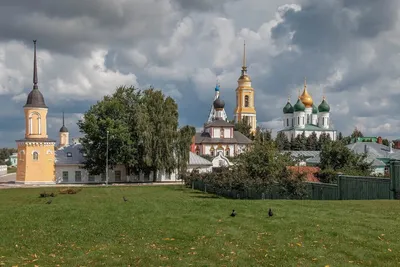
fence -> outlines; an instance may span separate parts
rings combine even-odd
[[[0,176],[3,175],[7,174],[7,166],[5,165],[0,165]]]
[[[393,199],[393,194],[391,188],[391,179],[385,178],[368,177],[346,176],[342,175],[338,177],[338,184],[330,184],[322,183],[306,182],[307,195],[304,199],[321,200],[357,200],[380,199]],[[288,199],[289,195],[275,186],[261,192],[251,188],[243,190],[229,190],[217,188],[212,185],[199,181],[192,182],[192,188],[205,192],[212,193],[229,198],[246,199]],[[399,165],[399,176],[400,174],[400,163]]]

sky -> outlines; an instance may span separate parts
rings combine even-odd
[[[331,107],[331,116],[334,127],[348,136],[356,126],[367,136],[380,136],[391,139],[400,137],[400,104],[400,28],[399,13],[400,1],[394,0],[214,0],[195,1],[191,0],[75,0],[61,1],[1,0],[0,8],[0,147],[16,147],[15,140],[25,137],[23,105],[32,86],[33,56],[33,40],[37,38],[39,87],[49,108],[48,117],[48,136],[58,141],[58,132],[62,124],[62,111],[65,111],[66,124],[72,138],[80,136],[76,123],[88,109],[105,95],[110,94],[120,85],[133,85],[143,89],[152,85],[178,102],[181,126],[187,124],[200,128],[207,119],[217,78],[221,86],[221,97],[226,103],[225,110],[232,120],[235,103],[235,91],[240,74],[244,39],[246,43],[248,72],[253,82],[258,125],[276,132],[281,128],[282,109],[290,96],[293,104],[306,76],[309,92],[318,105],[324,94]]]

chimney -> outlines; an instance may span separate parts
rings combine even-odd
[[[380,135],[377,139],[377,143],[380,144],[382,144],[382,138]]]

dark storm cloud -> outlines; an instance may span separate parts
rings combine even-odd
[[[175,1],[182,9],[190,11],[198,11],[202,12],[213,11],[213,12],[221,10],[224,4],[228,2],[228,0],[196,0],[175,0]],[[230,0],[230,2],[233,2],[238,0]]]
[[[138,43],[141,38],[159,38],[169,33],[170,22],[163,14],[171,10],[162,10],[167,6],[159,5],[155,9],[155,1],[151,0],[143,1],[129,1],[125,2],[98,0],[88,0],[82,1],[74,0],[62,1],[44,0],[40,1],[22,0],[5,0],[0,2],[0,40],[7,40],[14,39],[30,43],[32,39],[40,39],[43,48],[55,52],[70,54],[75,54],[81,56],[87,55],[95,47],[106,47],[112,43],[117,46],[133,46]]]

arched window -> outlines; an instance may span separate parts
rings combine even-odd
[[[211,148],[210,151],[210,155],[213,156],[214,156],[214,148]]]
[[[324,127],[325,123],[325,118],[323,116],[322,120],[322,124]]]
[[[289,126],[289,119],[287,117],[287,126]]]
[[[230,150],[228,149],[226,149],[225,154],[226,152],[226,156],[230,156]]]
[[[199,146],[197,146],[195,151],[197,155],[200,155],[200,150]]]
[[[32,112],[29,117],[29,134],[35,134],[33,135],[41,134],[41,118],[40,114],[36,112]]]
[[[36,152],[33,152],[32,156],[34,161],[37,161],[38,159],[38,152],[34,151]]]
[[[311,123],[309,122],[310,116],[311,115],[307,114],[307,124]]]
[[[245,97],[245,107],[249,107],[249,97],[247,94]]]
[[[224,138],[224,128],[221,128],[220,131],[220,138]]]
[[[300,123],[300,117],[297,117],[298,120],[297,121],[298,126]]]

